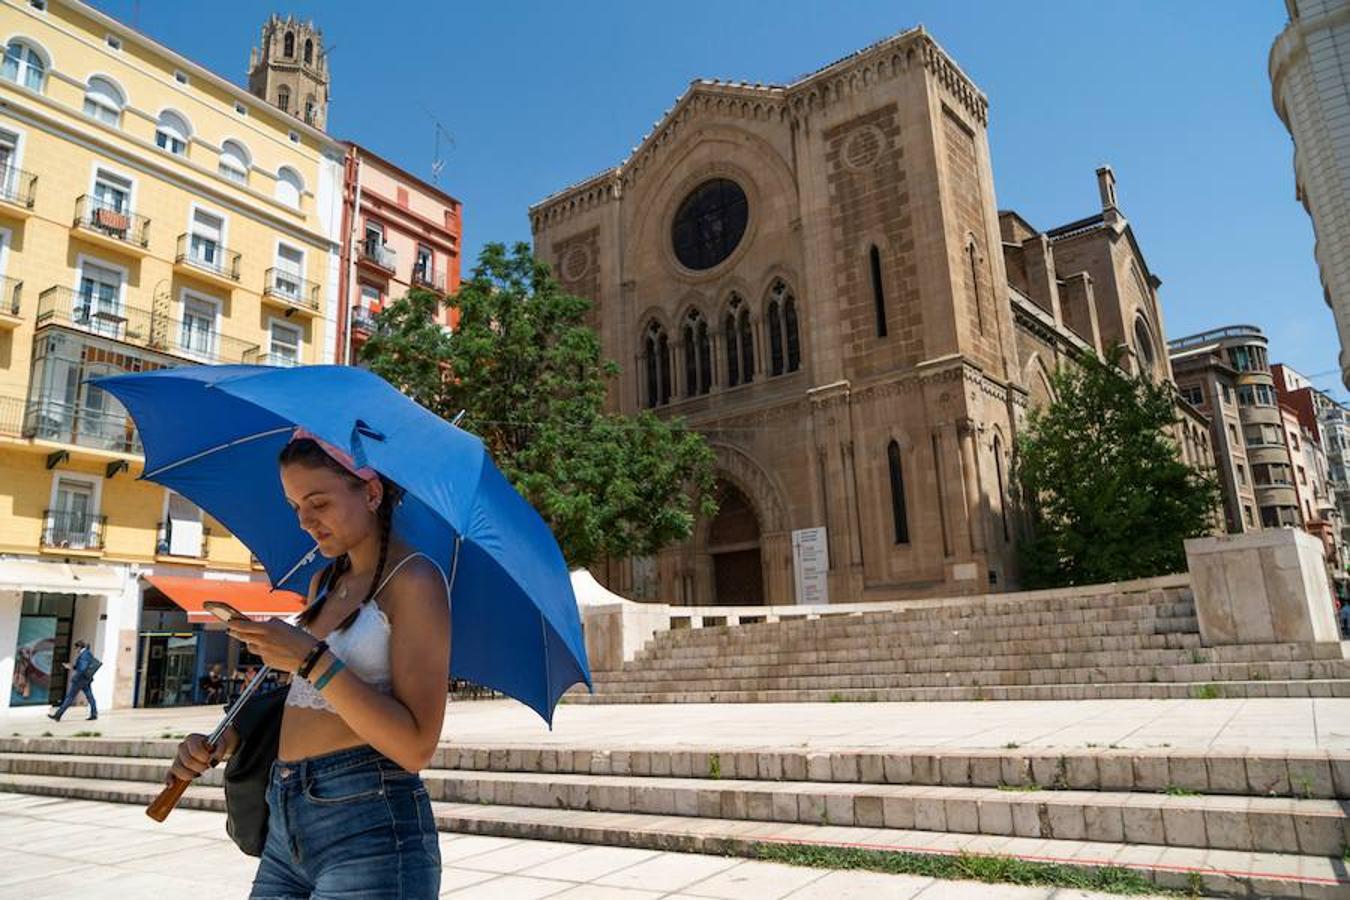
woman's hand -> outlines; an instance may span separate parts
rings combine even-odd
[[[316,639],[305,631],[276,618],[263,622],[233,620],[226,624],[229,634],[247,645],[249,651],[262,657],[265,664],[277,671],[295,672],[307,655],[317,643]]]
[[[213,747],[209,744],[205,735],[197,733],[188,735],[178,746],[175,760],[166,779],[166,784],[171,783],[174,778],[181,780],[191,781],[231,755],[239,745],[239,735],[231,725],[222,737],[219,746]]]

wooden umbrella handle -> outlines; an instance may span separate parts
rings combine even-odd
[[[149,817],[158,822],[163,822],[175,807],[190,782],[172,775],[172,782],[164,788],[151,804],[146,809],[146,813]]]

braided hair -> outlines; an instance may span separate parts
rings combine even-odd
[[[380,534],[380,549],[377,566],[366,596],[358,606],[333,629],[332,633],[342,632],[353,623],[363,607],[373,599],[381,581],[386,566],[391,535],[393,513],[403,496],[403,489],[387,477],[379,475],[383,491],[380,504],[376,511]],[[302,438],[286,444],[279,457],[280,465],[297,464],[312,468],[327,468],[343,477],[355,488],[365,483],[327,453],[315,440]],[[343,553],[328,565],[321,576],[316,601],[300,613],[296,621],[301,627],[308,627],[318,616],[326,602],[328,591],[338,579],[352,569],[349,554]]]

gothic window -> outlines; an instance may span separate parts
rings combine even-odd
[[[304,61],[307,65],[313,63],[313,41],[310,39],[306,39],[304,46]]]
[[[1005,542],[1010,541],[1007,510],[1008,501],[1005,488],[1005,479],[1004,475],[1002,446],[1000,438],[996,435],[993,439],[993,447],[997,484],[1000,506],[1002,533]]]
[[[1151,371],[1155,363],[1155,351],[1148,327],[1142,316],[1138,316],[1135,321],[1134,328],[1134,333],[1136,348],[1140,358],[1142,368],[1146,371]]]
[[[314,125],[316,103],[313,95],[307,95],[304,108],[304,120],[307,124]]]
[[[708,393],[711,386],[711,345],[706,321],[698,310],[691,310],[686,318],[682,333],[684,347],[685,383],[686,396],[694,396]]]
[[[894,440],[890,440],[887,451],[890,482],[890,490],[895,540],[895,544],[909,544],[909,538],[904,485],[899,444]]]
[[[295,56],[295,36],[293,32],[287,31],[284,36],[283,45],[283,55],[288,58]]]
[[[879,249],[873,244],[869,251],[869,265],[875,310],[876,322],[876,332],[878,337],[885,337],[887,333],[886,311],[882,275],[881,259]]]
[[[740,295],[733,294],[724,320],[723,329],[727,363],[727,382],[729,387],[753,381],[754,363],[754,352],[749,310]]]
[[[744,191],[733,180],[716,178],[705,182],[693,190],[680,205],[672,224],[672,243],[677,260],[688,269],[703,270],[714,267],[731,255],[743,237],[748,219],[748,203]]]
[[[979,258],[977,248],[973,238],[967,244],[966,250],[971,280],[971,295],[976,314],[978,330],[980,334],[984,333],[983,313],[979,287],[978,269]]]
[[[671,395],[670,364],[668,340],[664,330],[657,321],[652,321],[649,325],[644,341],[644,364],[646,375],[646,407],[651,408],[668,403]]]
[[[278,87],[276,104],[279,109],[284,112],[289,112],[290,92],[285,85]]]
[[[781,279],[776,279],[771,287],[767,313],[770,344],[770,371],[772,375],[779,375],[800,369],[800,345],[796,302],[793,293]]]

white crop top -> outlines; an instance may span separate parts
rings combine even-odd
[[[402,566],[415,557],[427,558],[438,569],[445,584],[448,599],[450,588],[443,571],[434,561],[421,552],[414,552],[402,559],[382,581],[369,601],[362,604],[354,621],[343,631],[330,634],[326,639],[331,654],[344,662],[347,668],[372,687],[383,693],[392,693],[392,680],[390,662],[390,646],[391,626],[388,618],[376,601],[380,593]],[[333,708],[320,692],[306,679],[293,677],[285,705],[333,712]]]

